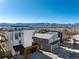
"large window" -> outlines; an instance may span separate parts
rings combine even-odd
[[[19,33],[15,33],[15,39],[19,39],[18,34]]]
[[[19,37],[21,37],[21,33],[19,33]]]
[[[19,33],[15,33],[15,39],[19,39],[22,35],[22,33],[20,31]]]
[[[56,35],[54,35],[49,41],[49,43],[52,43],[58,40],[58,36]]]

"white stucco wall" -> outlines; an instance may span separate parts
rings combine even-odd
[[[33,39],[32,39],[34,31],[35,30],[23,30],[24,36],[23,37],[24,39],[22,43],[24,47],[27,47],[32,46]]]
[[[6,39],[7,38],[9,41],[10,39],[10,43],[11,42],[13,46],[19,45],[23,45],[24,47],[28,47],[32,45],[33,39],[32,39],[34,31],[35,30],[20,30],[22,31],[17,31],[7,32],[9,31],[5,32]],[[15,39],[15,33],[21,33],[21,37],[20,37],[17,39]],[[21,41],[21,43],[18,42]]]
[[[8,39],[7,43],[9,48],[10,48],[12,55],[15,55],[15,50],[13,49],[13,45],[12,38],[13,40],[12,36],[13,38],[13,32],[7,32],[9,31],[5,32],[5,36],[7,40]]]
[[[13,37],[13,32],[7,32],[9,31],[5,32],[5,38],[8,39],[12,44],[13,42],[12,43]]]
[[[21,38],[15,39],[15,33],[20,33],[20,31],[13,31],[13,46],[20,45],[19,41],[20,39]]]
[[[16,39],[15,38],[15,33],[20,33],[20,31],[16,31],[8,32],[9,31],[5,32],[5,35],[6,39],[7,39],[11,42],[13,46],[20,45],[19,42],[19,40],[22,38]]]

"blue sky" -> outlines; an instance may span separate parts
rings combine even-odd
[[[18,22],[27,23],[39,23],[41,22],[44,23],[42,22],[47,23],[79,23],[79,0],[0,0],[0,24],[1,22],[14,23]]]

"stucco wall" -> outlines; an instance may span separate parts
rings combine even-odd
[[[22,43],[24,47],[28,47],[32,45],[33,39],[32,39],[34,31],[35,30],[23,30],[23,34],[24,34],[23,38],[23,42]]]

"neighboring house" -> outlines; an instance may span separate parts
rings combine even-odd
[[[26,48],[27,47],[32,46],[33,39],[32,38],[34,31],[35,30],[14,30],[12,31],[6,31],[5,34],[6,39],[10,41],[11,45],[13,46],[16,51],[17,51],[22,48]]]
[[[79,34],[75,34],[77,35],[72,35],[73,44],[74,43],[78,43],[79,45]]]
[[[60,44],[61,41],[62,43],[62,34],[59,32],[49,32],[45,33],[35,33],[35,35],[33,37],[35,43],[37,43],[40,47],[40,49],[42,49],[46,51],[51,51],[52,53],[52,49],[53,49],[57,48]]]

